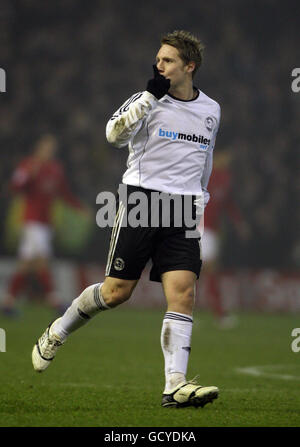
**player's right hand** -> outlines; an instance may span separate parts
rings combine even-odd
[[[148,81],[148,82],[146,90],[152,94],[158,99],[161,99],[168,91],[170,87],[170,80],[165,78],[165,77],[160,74],[156,66],[157,65],[153,65],[154,77]]]

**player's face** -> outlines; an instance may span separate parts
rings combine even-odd
[[[48,135],[44,137],[37,143],[37,145],[36,154],[39,159],[43,161],[51,160],[54,156],[57,148],[57,143],[55,138],[50,135],[48,137]]]
[[[193,69],[191,64],[185,65],[179,54],[178,49],[170,45],[164,44],[160,49],[157,54],[156,59],[156,65],[158,70],[161,75],[170,80],[171,84],[171,88],[176,88],[191,79],[191,74]]]

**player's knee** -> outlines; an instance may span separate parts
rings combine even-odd
[[[170,310],[182,313],[190,314],[192,312],[194,305],[195,296],[194,287],[186,287],[186,288],[175,291],[168,296],[168,306]]]
[[[188,287],[183,290],[184,291],[179,292],[178,297],[179,301],[187,305],[189,305],[193,304],[195,296],[194,287]]]
[[[120,289],[116,288],[111,290],[110,293],[106,294],[104,299],[107,305],[112,308],[117,306],[125,302],[129,299],[131,295],[128,291],[124,289]]]
[[[195,288],[194,284],[189,281],[181,281],[183,282],[178,282],[174,283],[174,285],[171,289],[175,298],[176,299],[180,301],[188,301],[186,302],[193,300],[195,295]]]
[[[133,289],[131,284],[127,284],[122,280],[116,280],[114,281],[104,282],[101,292],[106,304],[110,307],[115,307],[123,303],[128,300],[131,296]]]

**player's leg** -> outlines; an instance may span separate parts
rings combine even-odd
[[[19,250],[19,258],[18,267],[16,272],[11,279],[9,286],[8,295],[6,302],[6,306],[14,306],[17,296],[26,285],[32,280],[39,283],[43,288],[43,295],[51,306],[57,309],[60,303],[55,295],[53,288],[53,282],[51,272],[49,266],[49,261],[52,251],[51,246],[52,232],[49,226],[38,222],[29,222],[23,226]]]
[[[1,307],[2,312],[6,315],[15,315],[17,311],[15,309],[17,297],[25,288],[27,284],[27,279],[30,265],[27,260],[19,260],[17,264],[17,268],[9,279],[8,283],[7,292],[2,304]]]
[[[220,237],[217,232],[207,228],[201,238],[201,251],[203,263],[203,270],[205,289],[205,295],[207,298],[207,303],[213,314],[216,324],[219,329],[229,329],[233,327],[237,324],[237,320],[235,316],[229,314],[225,307],[222,297],[220,285],[221,273],[219,262],[220,252]]]
[[[34,243],[33,233],[32,228],[30,224],[24,224],[22,228],[18,252],[17,268],[9,280],[7,294],[4,300],[3,305],[3,311],[8,314],[13,313],[18,295],[24,290],[27,285],[28,274],[31,272],[31,261],[33,257]]]
[[[209,228],[205,228],[204,232],[201,238],[201,254],[203,262],[203,271],[206,289],[206,295],[209,306],[213,313],[214,317],[218,320],[222,318],[224,314],[224,310],[222,304],[219,285],[218,263],[218,259],[220,251],[220,243],[218,233]]]
[[[33,262],[33,270],[34,276],[38,283],[42,289],[42,299],[49,307],[53,309],[57,312],[61,312],[65,307],[62,302],[56,290],[52,272],[50,264],[50,260],[47,254],[36,256]]]
[[[49,225],[38,222],[35,222],[28,225],[30,232],[30,236],[32,245],[31,249],[33,272],[36,280],[42,288],[42,297],[49,306],[59,311],[62,307],[61,302],[58,297],[56,292],[50,265],[50,260],[52,256],[52,243],[53,233],[51,228]]]
[[[161,344],[165,361],[165,383],[164,394],[168,393],[178,384],[184,382],[186,373],[190,349],[192,328],[193,320],[192,316],[195,296],[195,285],[200,273],[201,266],[199,241],[198,238],[186,238],[186,233],[184,229],[171,228],[163,228],[161,232],[161,237],[156,245],[152,256],[153,266],[150,275],[150,279],[156,281],[161,281],[166,299],[167,303],[167,311],[164,318],[161,333]]]
[[[63,316],[55,321],[52,326],[52,332],[56,334],[60,337],[61,341],[65,341],[69,334],[70,334],[85,324],[98,313],[111,309],[121,304],[129,299],[138,281],[139,280],[127,280],[110,277],[106,277],[103,283],[96,284],[89,286],[73,301],[71,305],[66,311]]]
[[[195,284],[196,280],[196,274],[190,271],[179,270],[166,272],[162,276],[162,284],[167,303],[167,310],[163,322],[161,334],[161,344],[165,361],[165,386],[164,393],[168,393],[177,385],[182,382],[186,381],[186,374],[191,344],[191,340],[193,321],[192,312],[193,314]]]
[[[167,407],[174,406],[181,407],[190,406],[203,407],[206,403],[211,402],[218,397],[218,388],[214,386],[201,386],[195,380],[187,381],[186,375],[191,347],[191,341],[193,320],[192,315],[195,293],[195,285],[197,277],[195,273],[190,271],[171,271],[163,274],[162,279],[163,287],[167,302],[167,311],[164,318],[161,335],[161,344],[165,361],[165,388],[163,393],[162,406]]]
[[[140,277],[142,271],[150,256],[151,246],[148,233],[151,233],[148,228],[132,228],[122,224],[126,209],[122,207],[123,213],[117,213],[112,231],[105,276],[106,276],[104,283],[94,284],[86,288],[72,303],[61,318],[57,319],[45,332],[40,338],[34,348],[32,357],[34,368],[39,371],[43,370],[49,365],[50,361],[54,356],[58,348],[66,339],[71,333],[85,324],[96,314],[115,307],[129,299]],[[47,350],[47,355],[42,354]]]
[[[94,284],[86,288],[72,303],[63,315],[50,324],[44,333],[39,339],[35,345],[32,352],[32,360],[35,371],[42,372],[47,368],[55,356],[58,349],[66,340],[70,334],[84,325],[88,322],[97,314],[115,307],[120,304],[129,299],[133,291],[138,280],[126,280],[115,278],[107,277],[103,283]],[[104,287],[104,292],[101,291]]]
[[[165,387],[163,393],[162,405],[166,407],[175,406],[202,406],[216,398],[218,394],[218,388],[213,386],[202,386],[193,381],[187,381],[186,376],[190,352],[193,321],[193,312],[196,281],[200,274],[201,266],[199,238],[187,238],[185,231],[171,230],[165,230],[163,240],[156,248],[153,258],[153,279],[155,279],[155,272],[159,272],[167,302],[167,311],[164,318],[161,333],[161,344],[165,362]]]

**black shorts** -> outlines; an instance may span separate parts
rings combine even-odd
[[[161,282],[161,276],[164,272],[179,270],[186,270],[194,272],[199,279],[202,262],[200,258],[200,237],[186,237],[186,231],[195,230],[196,225],[189,227],[185,224],[182,210],[182,223],[179,227],[175,217],[175,202],[170,201],[170,207],[169,220],[164,220],[161,204],[159,208],[151,200],[151,193],[162,194],[155,191],[129,185],[122,185],[126,190],[127,199],[131,193],[144,193],[148,199],[146,205],[138,207],[141,202],[129,203],[117,194],[117,213],[111,233],[111,237],[106,269],[106,276],[130,280],[135,280],[139,279],[147,263],[151,259],[153,264],[150,273],[150,280]],[[137,226],[136,220],[132,225],[132,216],[137,217],[143,226]],[[196,215],[194,206],[192,212],[192,218]],[[176,195],[176,199],[184,197]],[[164,196],[175,197],[167,194]],[[143,219],[147,213],[147,218]]]

